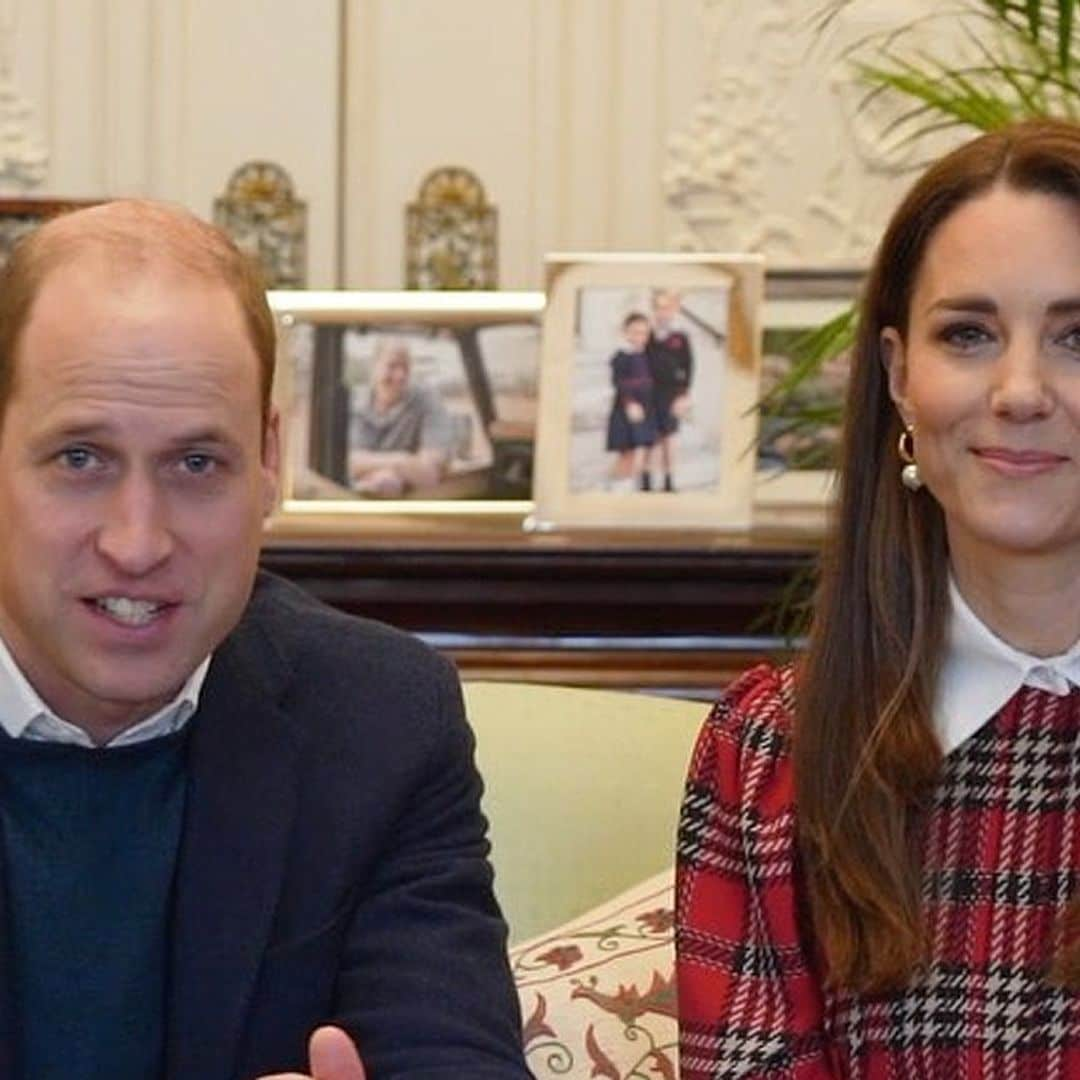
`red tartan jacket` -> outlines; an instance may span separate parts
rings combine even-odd
[[[1046,977],[1059,917],[1076,889],[1080,855],[1080,689],[1062,697],[1024,686],[994,717],[947,757],[925,833],[924,890],[931,955],[927,966],[899,993],[864,998],[825,990],[800,906],[790,735],[794,701],[793,670],[759,666],[738,680],[709,716],[693,754],[679,829],[676,901],[676,938],[682,1080],[807,1080],[1002,1077],[1080,1077],[1080,997],[1050,984]]]

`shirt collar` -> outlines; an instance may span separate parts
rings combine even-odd
[[[0,727],[12,738],[73,744],[88,747],[94,745],[86,731],[55,714],[34,689],[18,666],[4,640],[0,636]],[[120,732],[104,745],[110,747],[130,745],[174,732],[184,727],[196,710],[211,659],[209,655],[189,677],[175,698],[149,717]]]
[[[673,321],[664,328],[654,330],[654,336],[658,341],[663,341],[675,334],[685,337],[685,332],[678,321]]]
[[[367,421],[376,426],[388,426],[395,422],[412,405],[419,393],[419,387],[410,384],[406,386],[399,400],[387,410],[379,411],[376,406],[374,387],[365,390],[366,397],[364,401],[362,414]]]
[[[950,612],[947,630],[945,660],[938,684],[934,713],[937,720],[943,750],[947,755],[987,722],[1024,684],[1062,697],[1080,684],[1080,640],[1066,652],[1050,657],[1037,657],[1014,648],[993,633],[974,613],[950,576],[949,586]]]

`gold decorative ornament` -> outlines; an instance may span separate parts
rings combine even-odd
[[[406,255],[405,276],[407,289],[434,290],[489,290],[497,288],[497,211],[487,201],[483,186],[475,174],[461,167],[443,167],[431,171],[421,183],[416,199],[406,207]]]
[[[230,177],[224,195],[214,200],[214,222],[230,236],[240,249],[254,258],[260,266],[266,289],[299,289],[306,285],[306,203],[295,198],[292,180],[282,166],[266,161],[251,161],[237,168]]]

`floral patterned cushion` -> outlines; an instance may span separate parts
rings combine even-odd
[[[673,937],[673,873],[669,869],[630,889],[613,900],[547,934],[512,947],[509,955],[521,1003],[527,1061],[537,1079],[602,1077],[608,1080],[676,1080],[678,1073]]]

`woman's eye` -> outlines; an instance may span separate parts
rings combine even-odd
[[[939,332],[939,338],[948,345],[962,349],[970,349],[981,345],[990,340],[992,336],[988,330],[979,324],[969,323],[960,323],[946,326]]]
[[[1057,336],[1056,340],[1062,346],[1074,352],[1080,354],[1080,325],[1070,327],[1062,333]]]

